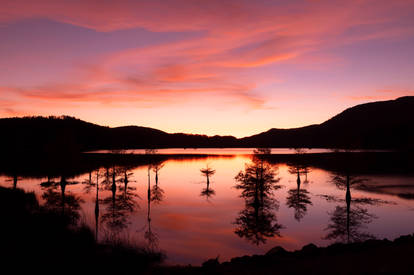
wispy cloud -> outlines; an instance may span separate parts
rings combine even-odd
[[[89,32],[109,34],[126,30],[143,30],[160,35],[184,33],[191,34],[167,41],[159,41],[127,48],[103,51],[81,61],[56,61],[61,57],[58,46],[53,54],[24,51],[24,56],[35,56],[48,64],[47,60],[62,66],[65,76],[58,79],[49,71],[36,75],[36,84],[22,84],[19,79],[3,85],[18,106],[0,106],[11,113],[15,110],[29,109],[34,101],[40,106],[70,106],[77,108],[127,106],[133,108],[170,107],[185,108],[189,106],[218,106],[232,109],[269,110],[274,100],[293,93],[307,93],[309,88],[302,85],[302,70],[330,70],[341,66],[349,60],[330,51],[331,49],[362,42],[409,37],[414,36],[414,27],[412,23],[413,1],[398,0],[390,1],[385,0],[257,1],[221,0],[199,1],[175,0],[110,1],[90,0],[79,1],[49,0],[28,1],[20,0],[3,0],[0,16],[0,22],[2,26],[24,20],[42,18],[79,27]],[[345,97],[356,100],[378,99],[382,96],[367,92],[363,96],[349,93]],[[292,72],[291,83],[279,86],[282,72],[286,75]],[[78,40],[80,48],[73,48],[70,57],[75,56],[85,41]],[[20,65],[15,67],[16,75],[25,63],[20,59]],[[35,35],[26,39],[37,39]],[[124,42],[114,40],[114,44]]]

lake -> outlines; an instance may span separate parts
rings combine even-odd
[[[330,154],[328,150],[309,151],[298,153],[298,160],[304,155],[314,156],[315,160],[297,161],[275,154],[270,157],[258,154],[252,155],[254,149],[178,149],[156,152],[164,157],[155,160],[151,157],[138,163],[104,164],[74,173],[55,173],[40,175],[4,172],[0,177],[0,185],[34,192],[41,204],[70,214],[80,223],[85,223],[94,231],[99,241],[117,237],[132,243],[163,251],[167,255],[166,263],[199,265],[207,259],[218,257],[222,261],[238,256],[266,253],[272,247],[281,246],[288,250],[296,250],[309,243],[325,246],[335,242],[350,242],[373,238],[385,238],[392,239],[404,234],[412,233],[414,229],[414,174],[392,169],[373,170],[370,166],[363,170],[359,164],[357,169],[335,168],[336,163],[322,163]],[[291,149],[272,150],[283,155],[293,154]]]

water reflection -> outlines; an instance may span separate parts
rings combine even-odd
[[[368,212],[367,208],[361,207],[365,204],[381,203],[368,198],[360,199],[353,199],[351,195],[351,187],[356,187],[367,180],[360,177],[350,175],[347,171],[345,174],[337,173],[332,176],[332,182],[341,190],[345,190],[345,200],[331,198],[331,200],[343,203],[344,201],[346,206],[340,205],[336,206],[335,210],[330,213],[330,222],[326,229],[329,233],[324,238],[330,240],[335,240],[343,242],[352,242],[365,241],[363,240],[374,238],[374,236],[368,232],[362,231],[366,226],[367,224],[371,223],[376,216]]]
[[[153,249],[163,249],[172,263],[197,264],[220,253],[223,260],[242,255],[262,254],[278,244],[291,251],[311,242],[320,245],[327,245],[333,241],[354,242],[377,236],[394,238],[401,234],[411,233],[414,202],[397,194],[412,194],[414,176],[394,171],[402,164],[396,161],[387,171],[385,165],[377,166],[387,161],[385,157],[355,162],[356,157],[345,158],[344,154],[336,155],[323,155],[301,154],[285,156],[269,155],[269,149],[256,149],[253,156],[240,155],[232,157],[190,156],[164,156],[153,152],[149,155],[133,156],[127,155],[91,157],[91,161],[66,167],[61,164],[12,168],[0,167],[0,183],[5,186],[36,192],[39,202],[59,213],[70,214],[72,223],[85,223],[95,231],[96,239],[102,242],[111,237],[128,237],[131,243],[144,244]],[[214,205],[204,203],[204,199],[214,198]],[[203,186],[196,184],[202,177]],[[279,189],[282,184],[288,188]]]
[[[162,163],[152,163],[148,165],[147,173],[148,171],[148,178],[147,201],[147,215],[146,224],[144,230],[144,238],[147,242],[148,249],[154,250],[158,248],[159,239],[157,233],[153,229],[151,223],[152,223],[151,212],[151,203],[158,204],[164,199],[164,192],[159,186],[159,172],[165,164]],[[155,174],[155,184],[151,189],[151,177],[150,173],[151,169]],[[154,154],[155,152],[148,152]]]
[[[95,201],[94,210],[95,230],[95,240],[98,241],[99,239],[99,215],[100,211],[99,206],[99,186],[100,170],[98,169],[95,171],[90,171],[87,179],[82,182],[82,184],[86,185],[83,191],[87,194],[91,193],[92,190],[95,189]],[[92,179],[93,175],[94,173],[94,177],[95,181]],[[50,181],[49,177],[47,181]]]
[[[200,169],[200,171],[202,174],[202,175],[206,177],[206,188],[203,188],[200,195],[205,197],[208,201],[208,199],[216,194],[214,190],[210,188],[210,177],[215,174],[216,170],[215,170],[211,168],[207,165],[206,168]]]
[[[23,178],[20,178],[16,175],[18,174],[14,174],[12,178],[8,180],[6,180],[10,182],[10,180],[13,184],[13,189],[17,189],[17,187],[18,181],[22,179]]]
[[[68,181],[65,176],[61,176],[61,180],[57,182],[49,180],[46,182],[41,183],[42,187],[48,189],[43,193],[42,197],[45,201],[44,206],[49,209],[56,212],[61,212],[62,216],[68,217],[70,220],[69,222],[76,225],[80,217],[79,211],[80,209],[81,198],[77,195],[70,193],[66,193],[66,187],[69,185],[75,185],[80,182],[74,181]],[[60,188],[60,192],[55,189]]]
[[[106,206],[105,211],[102,216],[102,223],[104,223],[109,231],[109,238],[117,238],[122,231],[128,227],[130,215],[139,207],[136,201],[137,194],[130,192],[127,185],[129,181],[128,176],[127,168],[122,168],[114,166],[111,169],[107,167],[105,173],[105,177],[102,183],[105,189],[111,191],[111,194],[102,200],[102,204]],[[117,193],[118,190],[122,192],[122,187],[118,185],[123,184],[124,189],[122,193]],[[123,176],[123,178],[119,177]]]
[[[303,174],[305,175],[305,179],[304,184],[308,183],[307,176],[311,169],[307,166],[302,164],[290,165],[288,170],[290,174],[296,175],[296,188],[291,189],[288,191],[288,195],[286,201],[287,206],[294,209],[294,218],[299,222],[306,214],[308,206],[312,204],[311,199],[309,193],[305,188],[301,188],[301,179],[300,175]]]
[[[164,165],[161,161],[161,163],[156,163],[152,165],[152,169],[155,174],[155,185],[152,187],[151,192],[151,198],[150,200],[156,204],[158,204],[162,201],[164,200],[164,191],[159,185],[159,174],[160,170],[164,167]]]
[[[241,196],[245,201],[245,208],[239,214],[234,223],[236,226],[235,232],[239,237],[244,238],[257,245],[266,243],[266,239],[278,236],[280,237],[280,229],[283,227],[278,222],[275,212],[279,209],[279,203],[273,196],[273,191],[281,188],[278,184],[280,179],[276,178],[277,174],[277,170],[264,160],[263,155],[270,153],[265,149],[263,150],[259,149],[254,152],[251,163],[245,165],[244,171],[240,171],[235,178],[236,182],[235,188],[242,190]]]

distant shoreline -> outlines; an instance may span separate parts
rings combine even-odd
[[[395,100],[375,102],[354,106],[320,124],[298,128],[286,129],[273,128],[265,132],[250,136],[241,138],[230,136],[212,136],[178,133],[169,133],[148,127],[130,126],[112,128],[98,125],[67,116],[57,117],[42,117],[4,118],[0,119],[0,128],[4,134],[0,136],[0,150],[8,155],[17,153],[21,154],[36,153],[44,154],[75,153],[100,150],[104,149],[113,150],[136,148],[245,148],[265,147],[270,148],[319,148],[393,150],[414,150],[414,96],[399,98]]]

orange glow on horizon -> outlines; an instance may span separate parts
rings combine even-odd
[[[155,128],[172,133],[181,132],[194,134],[248,136],[274,128],[294,128],[322,122],[351,106],[368,101],[391,99],[401,96],[414,95],[412,61],[414,57],[414,25],[412,21],[414,2],[402,0],[298,1],[267,1],[241,2],[236,0],[196,2],[175,0],[169,6],[162,1],[98,1],[94,0],[76,1],[40,0],[35,2],[24,0],[3,0],[0,16],[0,34],[2,41],[0,48],[0,117],[32,115],[69,115],[94,123],[111,126],[137,125]]]

